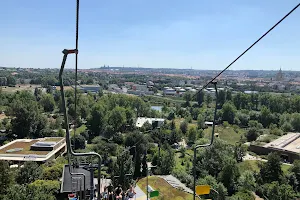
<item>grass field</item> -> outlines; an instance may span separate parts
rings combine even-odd
[[[154,190],[158,190],[160,194],[158,197],[152,198],[150,199],[153,200],[192,200],[193,198],[192,194],[189,194],[174,188],[170,185],[163,179],[158,177],[153,176],[149,176],[149,184]],[[146,178],[144,178],[140,180],[139,181],[137,184],[146,194]]]
[[[31,91],[33,92],[36,87],[40,87],[40,85],[17,85],[14,87],[7,87],[9,86],[2,87],[2,91],[5,92],[14,93],[12,92],[21,91],[25,91],[23,90]]]
[[[217,133],[219,134],[219,138],[229,143],[229,144],[233,144],[233,145],[240,140],[241,136],[243,136],[245,132],[245,130],[240,128],[236,129],[236,132],[233,127],[229,126],[230,127],[225,127],[221,125],[219,125],[215,127],[215,133]],[[212,131],[212,127],[210,127],[204,130],[204,137],[206,138],[210,138],[211,136]]]
[[[83,125],[81,126],[76,129],[76,133],[75,134],[78,135],[81,133],[82,133],[87,129],[86,125]],[[70,133],[71,137],[74,135],[74,130],[73,128]]]
[[[177,118],[175,119],[174,119],[176,127],[177,128],[179,128],[181,123],[182,122],[186,119],[184,118]],[[191,124],[190,122],[188,125],[188,128],[194,127],[197,128],[197,121],[195,120],[193,120]],[[168,122],[169,123],[170,123],[169,119]]]
[[[259,172],[260,168],[259,170],[259,162],[263,162],[264,161],[252,160],[247,160],[245,161],[244,161],[240,163],[238,163],[238,166],[241,172],[248,170],[252,171]],[[281,167],[282,171],[286,174],[291,166],[290,165],[282,164]]]

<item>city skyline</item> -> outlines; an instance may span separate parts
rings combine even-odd
[[[96,68],[104,65],[150,68],[170,68],[206,70],[210,69],[221,70],[299,2],[292,0],[288,2],[274,1],[259,1],[243,2],[232,0],[225,3],[221,1],[203,2],[191,1],[187,2],[175,1],[161,1],[142,2],[135,0],[125,2],[120,1],[106,2],[92,1],[86,2],[81,0],[80,11],[79,68],[83,69]],[[75,48],[75,1],[35,1],[25,2],[13,0],[4,3],[0,10],[0,21],[3,30],[0,34],[0,66],[8,67],[35,68],[59,68],[62,57],[61,51],[65,48]],[[300,32],[300,28],[296,26],[300,14],[297,10],[240,60],[232,66],[231,70],[277,70],[281,67],[283,71],[296,70],[300,59],[296,56],[297,48],[300,44],[296,37]],[[67,63],[67,68],[74,68],[74,59],[71,55]]]

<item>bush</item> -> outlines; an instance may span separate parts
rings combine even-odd
[[[224,127],[229,127],[231,125],[226,121],[224,121],[223,124]]]

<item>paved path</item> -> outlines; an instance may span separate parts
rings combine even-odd
[[[135,189],[136,195],[135,196],[135,200],[146,200],[146,194],[142,191],[140,187],[136,185]]]
[[[175,177],[171,175],[167,175],[163,176],[157,176],[163,178],[165,180],[173,187],[179,189],[181,188],[184,191],[188,193],[193,193],[193,191],[180,181]]]

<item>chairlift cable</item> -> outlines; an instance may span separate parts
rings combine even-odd
[[[253,47],[261,40],[266,36],[276,27],[283,21],[292,13],[300,6],[300,3],[299,3],[283,17],[274,25],[258,39],[242,53],[235,59],[226,67],[220,72],[212,79],[208,82],[199,90],[193,96],[194,99],[197,95],[199,93],[204,89],[211,83],[214,81],[231,66],[238,60]]]
[[[76,124],[77,116],[77,101],[78,103],[77,94],[77,90],[78,72],[78,48],[79,30],[79,0],[76,0],[76,25],[75,42],[75,47],[76,51],[75,58],[75,115],[74,132],[73,137],[74,143],[73,145],[75,150],[75,142],[76,130],[77,122]]]

